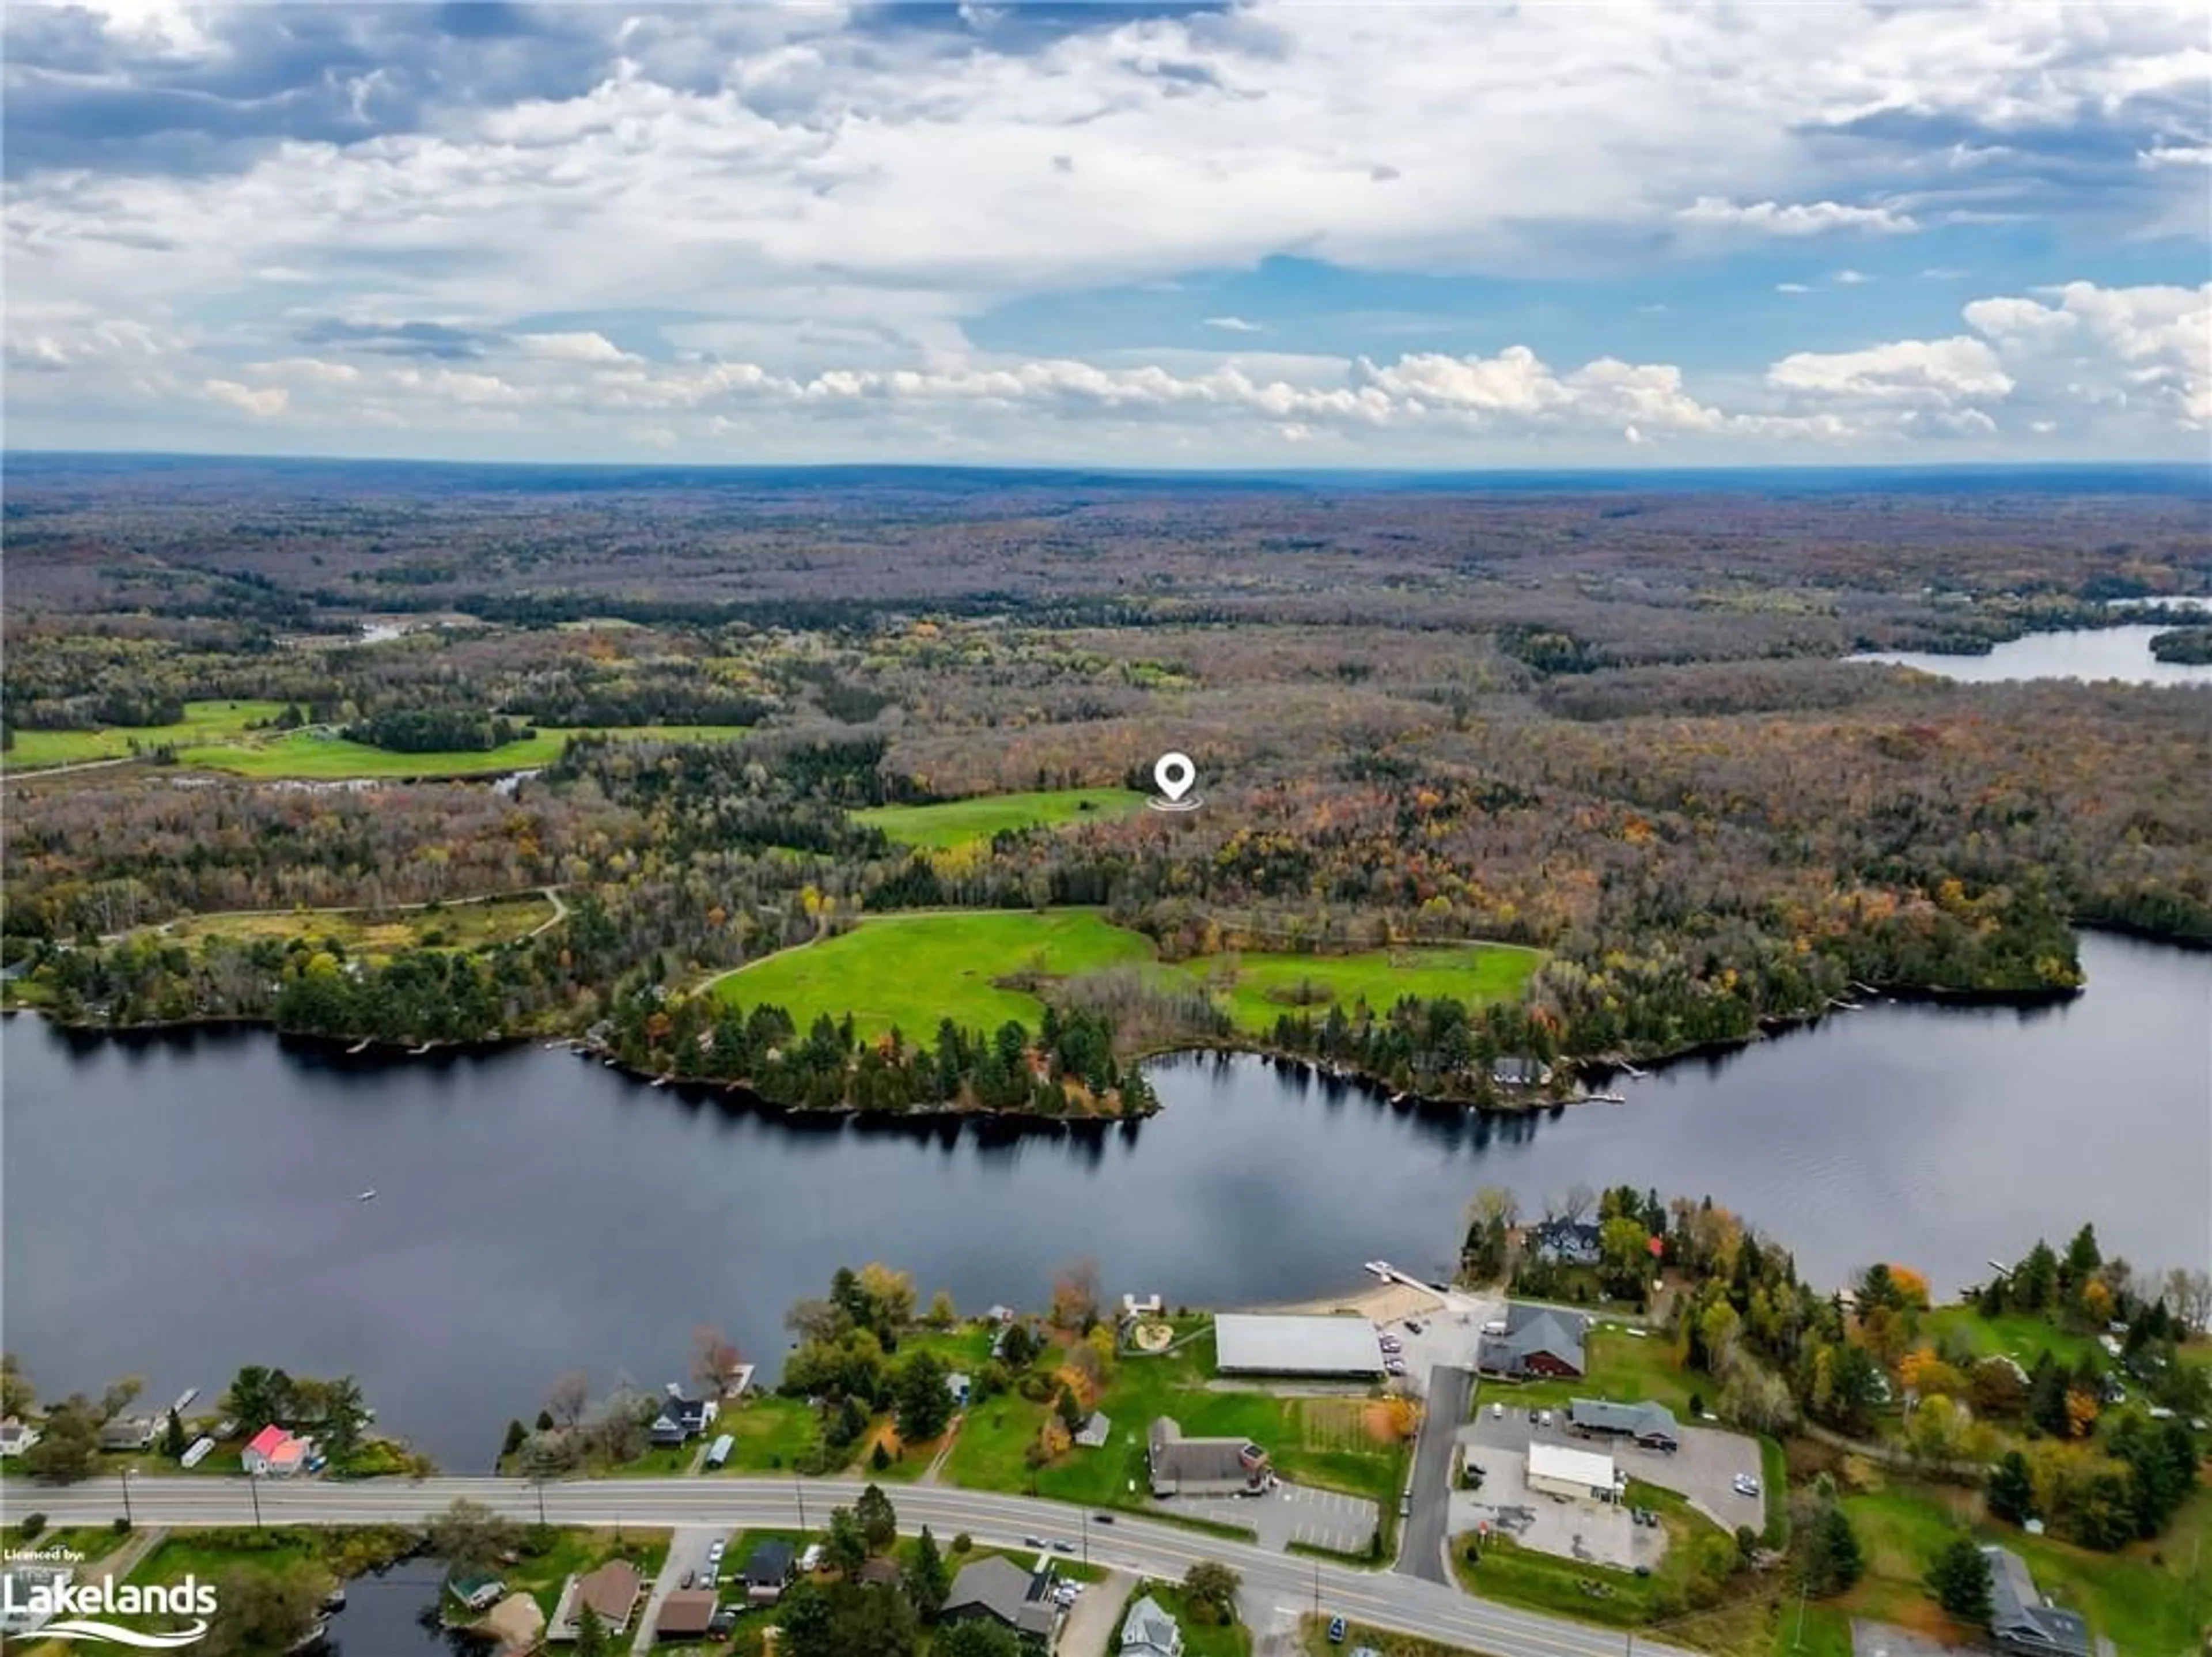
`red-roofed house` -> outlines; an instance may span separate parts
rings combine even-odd
[[[273,1423],[264,1428],[249,1443],[241,1454],[246,1472],[255,1477],[287,1477],[300,1471],[312,1447],[307,1440],[294,1436]]]

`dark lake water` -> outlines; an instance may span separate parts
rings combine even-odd
[[[493,1647],[463,1632],[446,1632],[425,1624],[422,1613],[438,1610],[446,1570],[443,1562],[433,1559],[416,1559],[399,1563],[380,1575],[370,1573],[353,1579],[347,1584],[348,1605],[329,1617],[329,1634],[319,1657],[483,1657]]]
[[[2069,679],[2090,682],[2116,680],[2149,685],[2212,685],[2212,664],[2170,663],[2160,661],[2150,651],[2149,640],[2171,628],[2140,623],[2113,627],[2033,633],[1997,645],[1984,655],[1963,655],[1921,652],[1863,653],[1848,659],[1904,666],[1961,682],[1983,683],[2047,679]]]
[[[360,1377],[382,1420],[460,1471],[486,1466],[508,1417],[534,1416],[550,1380],[572,1367],[653,1387],[687,1374],[692,1327],[712,1321],[770,1364],[787,1345],[781,1313],[844,1263],[893,1262],[965,1307],[1043,1302],[1057,1264],[1094,1256],[1105,1288],[1212,1305],[1291,1300],[1356,1286],[1369,1258],[1439,1270],[1454,1258],[1467,1198],[1484,1183],[1509,1184],[1530,1204],[1580,1181],[1712,1196],[1796,1249],[1802,1270],[1828,1286],[1877,1257],[1918,1264],[1945,1293],[2088,1218],[2107,1248],[2148,1269],[2212,1261],[2212,956],[2100,935],[2084,941],[2089,992],[2069,1004],[2030,1011],[1881,1004],[1745,1051],[1624,1084],[1631,1103],[1492,1118],[1395,1110],[1359,1089],[1295,1079],[1255,1060],[1181,1057],[1157,1069],[1164,1113],[1146,1123],[1058,1134],[787,1122],[623,1080],[594,1063],[536,1048],[372,1064],[243,1031],[126,1039],[68,1036],[29,1016],[8,1020],[0,1049],[4,1092],[4,1339],[47,1396],[142,1372],[155,1400],[198,1385],[212,1395],[245,1362]]]

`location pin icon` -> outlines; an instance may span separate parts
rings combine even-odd
[[[1156,763],[1154,772],[1156,783],[1161,794],[1170,802],[1178,802],[1190,789],[1195,779],[1195,766],[1189,758],[1177,751],[1162,755]]]

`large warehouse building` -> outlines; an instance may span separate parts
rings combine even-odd
[[[1581,1499],[1612,1500],[1618,1487],[1613,1458],[1605,1454],[1540,1441],[1530,1443],[1527,1452],[1526,1483],[1531,1491]]]
[[[1383,1374],[1384,1366],[1376,1327],[1367,1319],[1355,1316],[1222,1314],[1215,1321],[1217,1368],[1219,1373],[1371,1380]]]

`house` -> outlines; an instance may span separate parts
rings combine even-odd
[[[501,1599],[477,1624],[477,1632],[495,1642],[495,1651],[501,1657],[523,1657],[539,1649],[544,1642],[546,1625],[544,1617],[533,1595],[518,1591]]]
[[[1680,1432],[1672,1412],[1663,1405],[1648,1402],[1617,1402],[1578,1398],[1571,1400],[1567,1414],[1568,1425],[1583,1436],[1626,1437],[1643,1447],[1672,1452],[1680,1447]]]
[[[1528,1228],[1525,1237],[1531,1252],[1540,1260],[1560,1264],[1589,1266],[1598,1264],[1601,1258],[1600,1228],[1592,1222],[1561,1220],[1547,1220]]]
[[[1048,1649],[1058,1631],[1058,1611],[1052,1597],[1053,1576],[1049,1569],[1025,1571],[1001,1558],[991,1557],[973,1562],[960,1571],[939,1613],[942,1623],[991,1620],[1044,1643]]]
[[[1075,1446],[1089,1448],[1103,1448],[1107,1443],[1111,1428],[1111,1419],[1103,1412],[1094,1410],[1079,1430],[1073,1436]]]
[[[1145,1297],[1125,1292],[1121,1298],[1121,1318],[1123,1321],[1131,1321],[1140,1318],[1158,1319],[1164,1315],[1164,1303],[1162,1296],[1156,1292]]]
[[[1544,1307],[1515,1305],[1509,1307],[1505,1332],[1484,1337],[1480,1347],[1479,1368],[1482,1373],[1514,1378],[1542,1377],[1578,1379],[1587,1371],[1583,1337],[1587,1320],[1581,1315]]]
[[[895,1559],[876,1555],[863,1562],[857,1572],[856,1580],[864,1586],[896,1587],[903,1579],[901,1568]]]
[[[505,1593],[505,1585],[500,1579],[483,1571],[461,1571],[453,1575],[447,1582],[447,1592],[471,1611],[484,1611],[498,1601]]]
[[[160,1430],[160,1422],[153,1416],[116,1417],[103,1424],[99,1432],[99,1447],[103,1451],[140,1452],[151,1448]]]
[[[1264,1489],[1271,1472],[1267,1451],[1241,1437],[1187,1438],[1172,1418],[1162,1416],[1152,1422],[1148,1437],[1148,1465],[1154,1496],[1164,1497],[1177,1495],[1235,1495]]]
[[[715,1400],[687,1398],[674,1382],[665,1386],[665,1397],[648,1428],[652,1444],[665,1447],[678,1446],[702,1435],[719,1411]]]
[[[1496,1085],[1504,1087],[1535,1087],[1549,1084],[1553,1074],[1551,1065],[1530,1057],[1506,1056],[1494,1061],[1492,1067],[1492,1079]]]
[[[0,1422],[0,1457],[21,1455],[39,1441],[40,1435],[38,1430],[13,1416]]]
[[[780,1539],[770,1539],[757,1545],[746,1561],[744,1572],[748,1601],[757,1605],[773,1604],[779,1599],[792,1573],[795,1552],[789,1542]]]
[[[1990,1566],[1991,1610],[1990,1631],[2001,1649],[2021,1657],[2091,1657],[2093,1648],[2085,1620],[2076,1614],[2046,1605],[2037,1590],[2027,1566],[2017,1555],[1998,1545],[1987,1545],[1982,1550]]]
[[[305,1465],[313,1447],[307,1440],[293,1435],[272,1422],[260,1430],[241,1452],[242,1465],[248,1476],[263,1477],[288,1477],[298,1473]]]
[[[1531,1442],[1527,1450],[1526,1482],[1530,1491],[1585,1500],[1611,1501],[1618,1487],[1613,1462],[1609,1455],[1542,1441]]]
[[[584,1607],[588,1605],[608,1632],[618,1633],[626,1629],[635,1610],[643,1586],[636,1568],[628,1561],[616,1558],[580,1576],[570,1575],[564,1585],[546,1637],[555,1642],[574,1642],[578,1637],[577,1623]]]
[[[1012,1308],[1003,1304],[994,1304],[988,1309],[983,1315],[985,1320],[1003,1327],[1014,1322],[1018,1315]]]
[[[1149,1594],[1137,1600],[1128,1611],[1121,1632],[1121,1650],[1124,1657],[1182,1657],[1183,1644],[1178,1623]]]
[[[662,1640],[699,1639],[706,1635],[718,1608],[716,1595],[712,1591],[694,1589],[672,1592],[663,1602],[655,1626],[656,1637]]]

